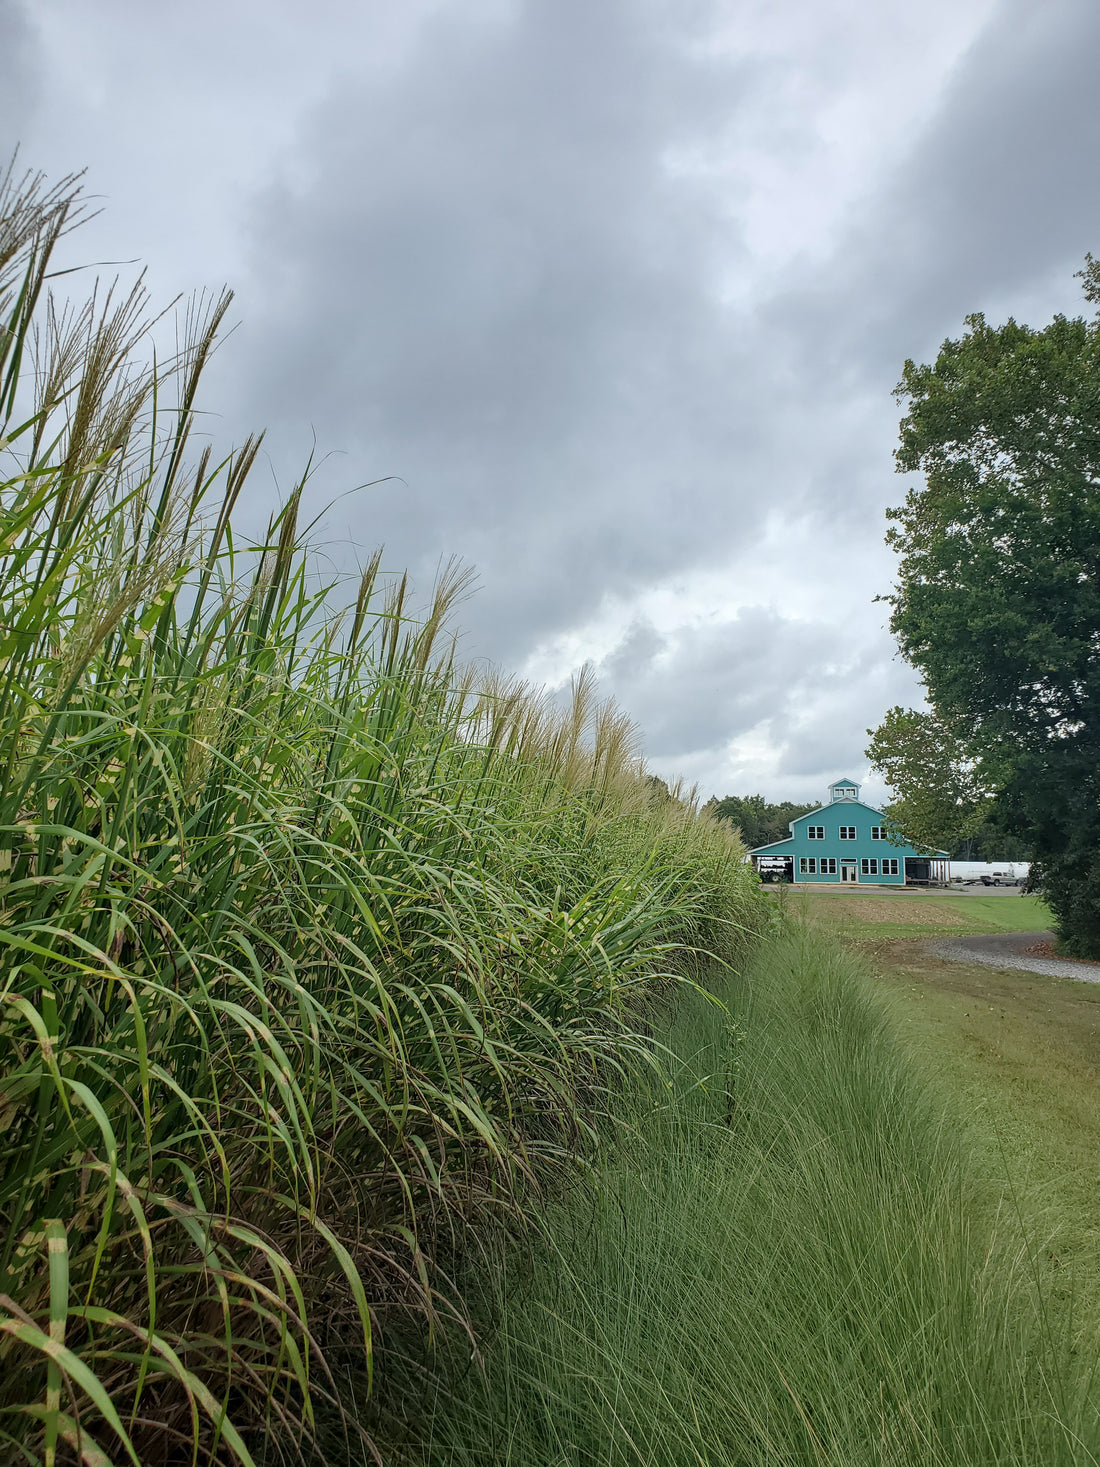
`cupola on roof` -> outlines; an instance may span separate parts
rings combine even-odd
[[[853,800],[858,801],[860,796],[860,785],[849,779],[842,779],[830,784],[829,789],[831,803],[843,800]]]

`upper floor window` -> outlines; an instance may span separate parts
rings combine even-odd
[[[871,840],[882,840],[886,838],[884,828],[880,826],[871,826]]]
[[[842,825],[839,829],[839,838],[842,840],[854,840],[857,838],[856,833],[856,827],[852,826],[846,826]]]
[[[815,840],[823,840],[825,837],[825,830],[824,826],[816,825],[812,825],[807,828],[807,833],[808,839]]]

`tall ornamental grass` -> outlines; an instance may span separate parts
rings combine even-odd
[[[1051,1276],[1036,1225],[971,1169],[963,1127],[913,1067],[888,1011],[850,958],[817,932],[798,931],[761,949],[744,982],[718,984],[727,1010],[687,991],[667,1041],[666,1084],[647,1076],[620,1094],[619,1139],[593,1187],[579,1187],[554,1204],[543,1249],[499,1244],[493,1266],[480,1268],[482,1364],[471,1363],[468,1346],[410,1351],[410,1373],[435,1377],[415,1422],[403,1422],[399,1401],[387,1425],[402,1449],[390,1459],[422,1467],[835,1467],[1083,1467],[1100,1461],[1096,1333],[1073,1307],[1070,1281]]]
[[[760,908],[737,842],[682,800],[660,798],[642,776],[630,727],[581,680],[564,712],[506,681],[474,680],[457,666],[445,619],[461,581],[445,574],[423,616],[412,616],[408,588],[371,561],[344,616],[315,584],[298,529],[295,491],[258,547],[241,545],[232,517],[260,444],[254,439],[222,459],[194,441],[198,385],[230,300],[226,295],[189,308],[170,361],[151,356],[145,293],[99,289],[83,307],[61,306],[47,292],[51,252],[80,214],[77,188],[8,174],[0,187],[0,1430],[0,1457],[22,1462],[247,1462],[308,1451],[319,1406],[365,1460],[376,1451],[339,1400],[329,1359],[354,1357],[368,1388],[389,1321],[415,1311],[430,1327],[463,1307],[438,1265],[484,1216],[522,1217],[548,1176],[588,1148],[594,1111],[628,1057],[647,1048],[638,998],[705,949],[727,953],[760,925]]]

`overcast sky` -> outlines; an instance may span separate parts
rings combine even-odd
[[[468,650],[555,687],[586,659],[641,726],[651,768],[714,792],[814,800],[834,777],[865,777],[865,733],[891,704],[920,698],[914,674],[896,659],[878,595],[892,582],[883,511],[905,493],[891,463],[899,412],[891,393],[906,357],[927,359],[971,310],[1035,321],[1084,308],[1073,275],[1088,248],[1100,254],[1100,4],[1095,0],[521,0],[200,0],[170,7],[141,0],[0,0],[0,148],[54,175],[82,166],[105,211],[79,238],[84,258],[145,261],[156,297],[230,282],[239,326],[219,356],[206,399],[220,438],[267,425],[270,454],[247,511],[259,517],[288,489],[315,442],[325,461],[310,487],[333,565],[349,572],[378,542],[426,588],[441,558],[455,553],[477,568],[479,590],[461,609]]]

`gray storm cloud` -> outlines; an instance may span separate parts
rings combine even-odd
[[[660,8],[645,4],[539,0],[469,23],[445,13],[392,84],[365,96],[350,86],[326,103],[301,143],[305,186],[273,190],[257,206],[254,229],[262,247],[246,306],[256,357],[273,365],[249,374],[252,406],[300,422],[307,400],[320,440],[405,483],[364,502],[357,527],[366,539],[386,538],[396,559],[429,566],[441,553],[458,552],[478,564],[484,588],[473,616],[493,630],[492,651],[515,655],[534,634],[585,616],[609,592],[637,587],[754,527],[760,503],[741,481],[738,466],[758,436],[737,384],[748,368],[740,340],[717,296],[718,272],[738,256],[736,230],[720,223],[712,194],[672,168],[670,156],[722,128],[750,91],[733,65],[693,55]]]
[[[905,44],[933,46],[949,8],[867,16],[859,3],[780,0],[777,8],[706,0],[423,0],[410,24],[386,30],[384,4],[326,5],[316,24],[278,0],[240,106],[239,129],[224,79],[248,65],[258,5],[242,20],[197,0],[194,24],[104,0],[98,26],[71,0],[51,9],[0,0],[0,135],[22,136],[27,164],[116,169],[106,216],[149,222],[139,238],[190,253],[149,262],[168,279],[204,281],[202,260],[240,259],[239,331],[216,361],[219,435],[267,424],[276,490],[258,478],[250,511],[262,519],[317,444],[313,507],[335,499],[323,532],[338,567],[385,540],[391,567],[411,566],[421,584],[453,553],[477,567],[481,589],[462,609],[471,651],[517,666],[560,643],[589,658],[584,631],[618,608],[619,646],[604,636],[600,676],[634,716],[662,773],[683,765],[711,791],[736,774],[778,795],[811,795],[838,771],[859,777],[866,729],[891,703],[919,696],[870,599],[890,584],[882,512],[904,492],[891,471],[898,411],[890,395],[906,356],[928,357],[971,309],[1037,318],[1082,307],[1072,275],[1088,248],[1100,253],[1100,101],[1094,79],[1100,24],[1096,0],[958,0],[972,22],[964,53],[913,73],[928,96],[896,98],[913,118],[870,157],[817,234],[800,195],[839,148],[836,115]],[[202,76],[203,36],[219,23],[217,138],[197,132],[208,163],[189,165],[176,132]],[[136,142],[132,116],[109,102],[130,92],[113,66],[140,68],[142,86],[169,99]],[[665,625],[638,608],[655,587],[687,586],[681,623]],[[116,162],[157,157],[172,157],[174,183]],[[762,200],[780,247],[772,260],[752,224]],[[714,606],[692,603],[691,584],[707,577]],[[768,756],[728,754],[750,735]],[[294,91],[296,45],[310,84]],[[342,498],[351,485],[386,477],[387,482]]]
[[[893,289],[899,319],[912,331],[910,353],[938,345],[939,323],[981,306],[1012,310],[1023,292],[1045,286],[1076,312],[1082,304],[1069,276],[1100,237],[1100,111],[1096,82],[1100,50],[1100,7],[1087,0],[1050,0],[1038,7],[1025,0],[1003,0],[983,36],[956,73],[932,125],[884,201],[880,247],[884,277]],[[926,337],[912,329],[925,321]]]
[[[1025,0],[1001,0],[981,34],[948,79],[933,117],[909,151],[896,159],[881,187],[852,211],[847,237],[822,270],[774,304],[785,328],[800,322],[797,338],[806,360],[878,389],[898,378],[905,357],[928,358],[948,333],[957,335],[963,315],[981,309],[1004,315],[1028,310],[1081,312],[1084,304],[1071,276],[1100,238],[1100,109],[1095,74],[1100,51],[1100,7],[1087,0],[1051,0],[1038,7]]]
[[[830,770],[849,764],[861,768],[865,729],[878,721],[884,708],[911,693],[910,674],[896,660],[884,659],[879,648],[864,639],[844,638],[832,624],[791,620],[768,608],[749,608],[725,623],[683,628],[674,637],[662,635],[643,620],[634,623],[618,647],[595,666],[601,681],[646,730],[648,752],[664,768],[674,770],[679,759],[717,758],[728,741],[753,732],[766,739],[775,752],[778,776],[819,780]]]
[[[0,0],[0,151],[0,162],[5,163],[19,140],[32,103],[35,85],[39,80],[39,58],[32,31],[23,8],[12,0]]]
[[[251,353],[248,406],[252,416],[296,426],[300,452],[307,418],[324,446],[343,449],[368,478],[390,473],[402,479],[349,513],[351,534],[425,570],[453,551],[478,565],[484,589],[470,616],[494,653],[515,657],[534,637],[583,619],[603,598],[751,544],[764,502],[781,495],[795,512],[869,522],[897,492],[888,477],[893,414],[888,395],[906,354],[929,349],[976,303],[1069,265],[1092,243],[1100,216],[1095,189],[1088,188],[1100,111],[1084,76],[1100,30],[1096,6],[1056,0],[1037,18],[1023,3],[1003,3],[951,83],[929,128],[858,210],[832,258],[748,312],[722,306],[717,283],[743,263],[735,210],[669,161],[718,135],[730,134],[772,80],[769,70],[711,57],[697,45],[709,8],[533,0],[504,7],[443,10],[401,69],[366,93],[349,82],[308,120],[290,183],[269,191],[254,208],[255,277],[245,297]],[[870,433],[857,408],[874,398]]]
[[[687,629],[672,643],[637,624],[619,650],[598,666],[601,677],[646,728],[649,753],[657,759],[717,750],[732,737],[744,734],[766,721],[777,743],[783,743],[782,729],[799,694],[799,683],[809,660],[816,657],[819,667],[829,656],[831,644],[828,628],[791,623],[772,611],[755,607],[722,626]],[[649,643],[649,655],[643,658],[636,655],[643,643]]]

